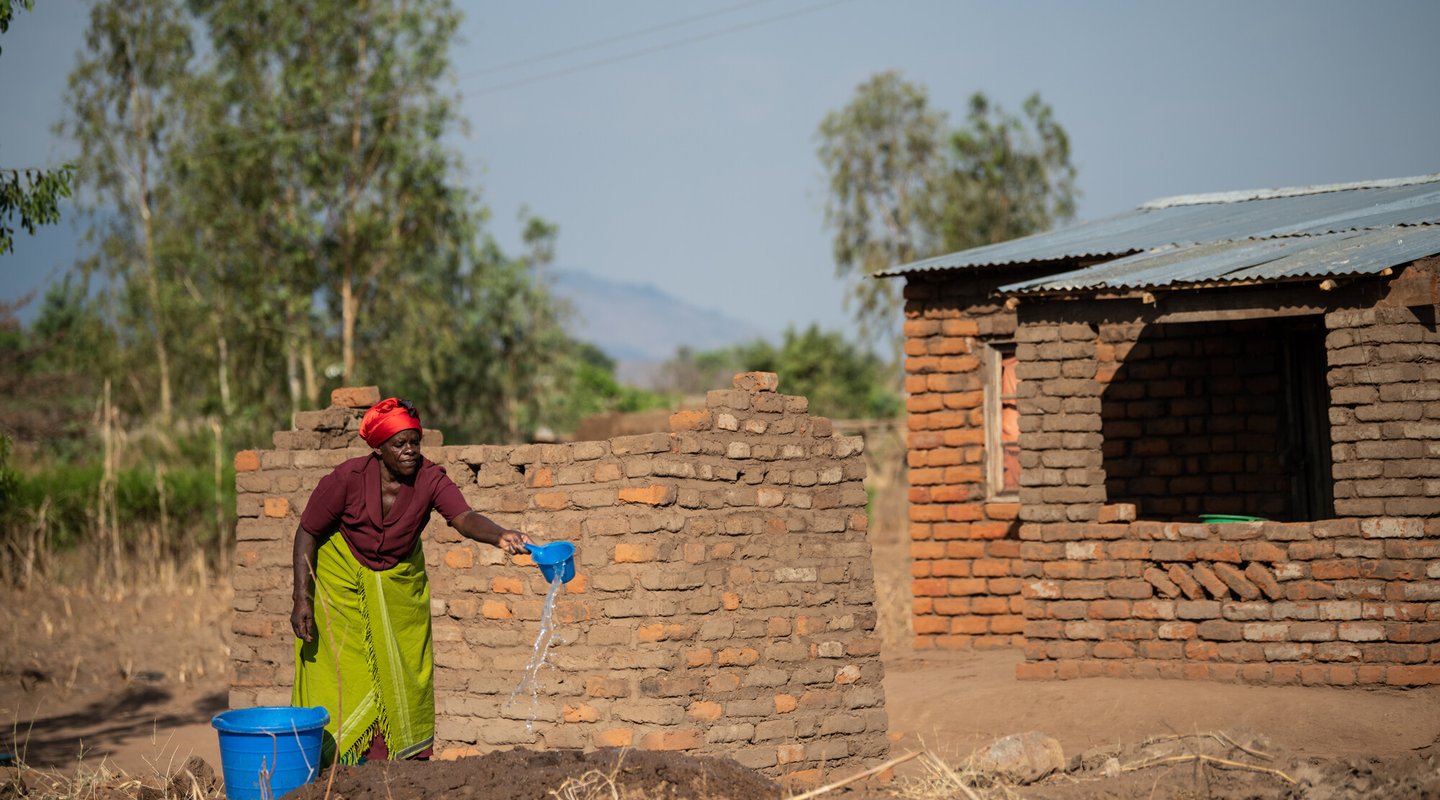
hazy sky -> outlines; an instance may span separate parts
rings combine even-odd
[[[768,334],[818,321],[825,328],[850,328],[822,219],[824,180],[815,153],[814,131],[824,114],[845,104],[859,82],[890,67],[928,88],[933,104],[959,122],[970,94],[978,89],[1015,113],[1026,95],[1038,90],[1071,136],[1083,220],[1108,215],[1168,195],[1353,181],[1440,172],[1440,2],[1286,0],[1203,2],[880,0],[670,0],[458,3],[468,15],[454,58],[454,86],[470,134],[454,139],[471,170],[466,177],[493,209],[495,231],[509,249],[519,249],[516,215],[522,204],[560,226],[557,265],[620,281],[651,284],[690,303],[722,310]],[[56,164],[73,150],[50,135],[90,7],[80,0],[40,0],[33,12],[20,12],[0,44],[0,166]],[[0,299],[13,299],[53,272],[20,237],[14,255],[0,257]],[[495,68],[560,52],[567,54],[501,70]]]

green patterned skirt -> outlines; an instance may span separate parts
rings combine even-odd
[[[324,706],[329,712],[322,762],[358,763],[377,733],[383,734],[392,760],[412,757],[433,745],[435,727],[430,599],[423,549],[418,542],[411,555],[389,570],[377,571],[358,563],[339,533],[329,536],[317,552],[314,613],[317,636],[312,643],[297,639],[295,680],[291,705],[311,707]]]

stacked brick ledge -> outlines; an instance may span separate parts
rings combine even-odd
[[[1028,524],[1021,527],[1021,558],[1036,574],[1025,586],[1025,661],[1016,668],[1021,679],[1061,679],[1098,676],[1201,679],[1269,684],[1407,687],[1440,684],[1440,523],[1436,518],[1365,518],[1296,523],[1230,523],[1214,525],[1147,522],[1111,524]]]

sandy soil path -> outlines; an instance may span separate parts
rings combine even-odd
[[[206,591],[157,592],[120,597],[82,592],[0,597],[17,621],[0,642],[0,713],[6,723],[0,749],[21,754],[31,766],[66,768],[104,764],[131,774],[166,773],[192,753],[218,766],[218,743],[208,720],[227,705],[225,665],[230,596],[222,587]],[[898,752],[923,746],[954,760],[1000,736],[1036,729],[1058,739],[1068,755],[1154,736],[1244,730],[1267,736],[1277,747],[1300,756],[1403,755],[1436,743],[1440,736],[1440,688],[1399,691],[1298,687],[1259,687],[1231,684],[1093,678],[1058,682],[1019,682],[1013,677],[1018,651],[971,653],[891,653],[885,683],[892,738]]]

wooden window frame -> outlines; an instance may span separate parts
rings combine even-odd
[[[1003,492],[1004,480],[1003,470],[1004,458],[1003,443],[1001,439],[1001,412],[1005,398],[1001,392],[1003,360],[1005,356],[1015,352],[1016,344],[1014,340],[994,340],[983,342],[983,400],[986,500],[991,501],[1018,501],[1018,492],[1009,493]]]

